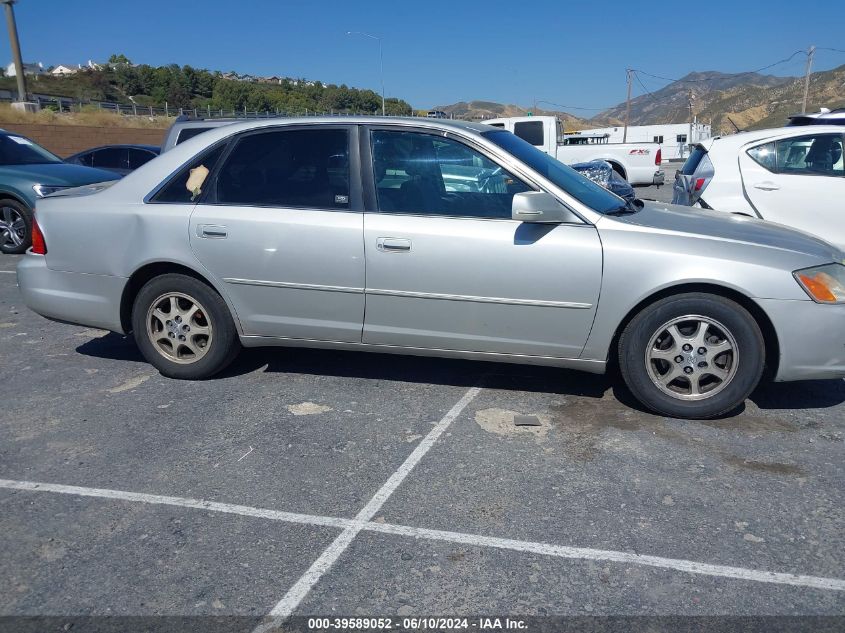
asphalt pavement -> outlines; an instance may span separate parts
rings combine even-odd
[[[55,630],[79,616],[240,616],[243,631],[272,613],[271,626],[290,616],[410,617],[423,615],[616,616],[839,616],[826,625],[838,627],[845,616],[845,381],[818,381],[761,386],[733,417],[707,422],[668,419],[641,411],[617,379],[555,369],[373,354],[292,349],[245,350],[231,368],[211,381],[167,380],[142,360],[131,339],[103,331],[50,322],[24,308],[13,271],[17,257],[0,257],[0,380],[4,395],[0,415],[0,616],[55,616]]]

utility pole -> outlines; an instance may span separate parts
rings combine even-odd
[[[806,113],[807,103],[808,99],[809,83],[813,59],[815,50],[815,46],[813,45],[808,49],[807,56],[807,63],[806,67],[803,99],[802,108],[802,114]]]
[[[625,122],[623,134],[623,143],[627,143],[627,134],[630,116],[630,106],[632,83],[633,69],[626,69],[627,81],[626,113],[625,118]]]
[[[25,76],[13,7],[15,0],[0,0],[4,5],[7,25],[13,59],[16,71],[16,79],[18,94],[17,102],[26,102],[27,95],[25,81]]]
[[[693,122],[694,118],[693,113],[693,102],[695,97],[691,89],[687,89],[687,95],[689,110],[689,134],[687,138],[687,147],[691,147],[693,140]]]

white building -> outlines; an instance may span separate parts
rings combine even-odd
[[[629,126],[627,133],[627,142],[655,142],[661,145],[662,161],[685,159],[689,153],[689,145],[697,143],[711,137],[711,125],[696,122],[692,126],[692,139],[688,138],[690,131],[690,123],[684,123]],[[609,134],[609,143],[622,143],[624,134],[624,126],[619,126],[581,130],[581,134]]]
[[[79,71],[79,66],[75,67],[71,65],[61,65],[61,64],[54,67],[50,72],[51,75],[56,76],[63,76],[75,74]]]
[[[23,63],[24,71],[24,75],[41,75],[44,71],[43,64],[39,62],[37,63]],[[15,77],[17,74],[15,63],[11,61],[6,67],[5,73],[7,77]]]

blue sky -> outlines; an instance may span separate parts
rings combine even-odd
[[[230,0],[139,1],[111,0],[19,0],[16,11],[24,60],[54,64],[106,59],[111,53],[122,52],[136,63],[189,65],[216,70],[292,76],[379,90],[378,42],[366,38],[346,36],[346,31],[363,31],[383,37],[385,92],[405,99],[418,108],[474,99],[529,105],[535,99],[571,106],[602,109],[625,99],[625,67],[631,67],[673,79],[694,70],[741,72],[766,66],[812,44],[845,50],[845,2],[712,0],[706,3],[589,1],[482,2],[471,0],[398,2]],[[825,70],[845,63],[845,54],[819,50],[813,69]],[[805,57],[801,55],[766,72],[781,75],[803,75]],[[640,76],[650,92],[668,82]],[[569,108],[572,113],[588,117],[591,111]],[[11,59],[7,37],[3,37],[6,60]],[[644,93],[635,81],[633,95]]]

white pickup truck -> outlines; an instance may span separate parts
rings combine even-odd
[[[660,144],[655,143],[607,143],[605,137],[575,134],[563,136],[560,121],[552,116],[531,116],[529,117],[513,117],[484,120],[485,124],[506,129],[564,163],[571,164],[597,160],[603,160],[611,164],[614,170],[633,185],[663,185],[665,176],[660,168],[661,158]]]

